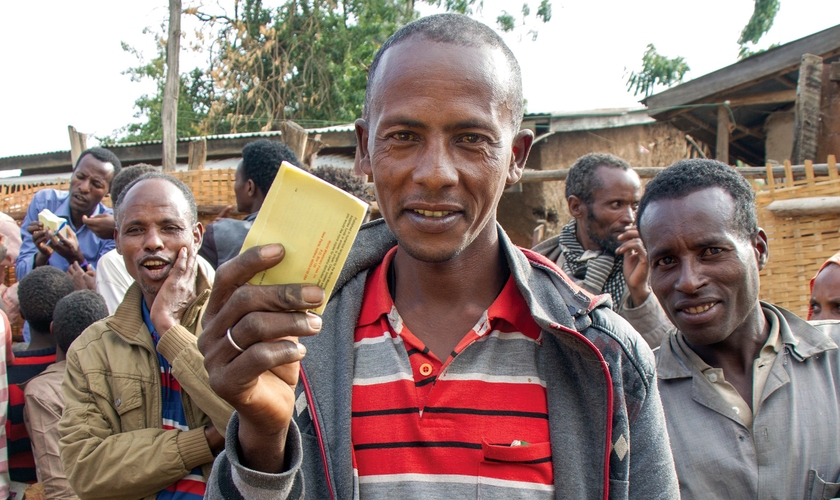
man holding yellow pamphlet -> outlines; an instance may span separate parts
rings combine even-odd
[[[514,246],[495,220],[503,189],[519,180],[534,138],[532,131],[519,129],[523,110],[521,76],[514,56],[494,30],[463,15],[446,14],[423,18],[402,28],[383,45],[370,66],[364,117],[356,122],[359,168],[372,177],[383,219],[362,226],[336,281],[274,281],[269,275],[295,257],[307,272],[320,253],[287,245],[295,239],[280,220],[262,229],[280,236],[272,245],[255,235],[254,245],[219,270],[204,318],[205,331],[199,341],[213,389],[236,409],[227,430],[225,451],[217,458],[207,489],[207,498],[273,499],[278,498],[678,498],[678,487],[655,379],[653,355],[641,337],[606,306],[606,297],[595,297],[580,289],[546,258]],[[297,231],[331,238],[334,230],[314,217]],[[308,221],[316,202],[296,204],[295,217]],[[355,208],[340,213],[349,232],[354,226]]]

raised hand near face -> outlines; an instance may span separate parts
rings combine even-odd
[[[647,253],[636,227],[632,226],[616,238],[622,243],[616,251],[616,255],[624,255],[623,272],[628,290],[635,307],[645,302],[650,294],[649,277],[650,270],[647,258]]]

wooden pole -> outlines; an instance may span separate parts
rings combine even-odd
[[[188,170],[203,170],[205,167],[207,151],[207,145],[206,138],[202,137],[189,142],[189,151]]]
[[[817,216],[832,214],[840,214],[840,197],[809,197],[807,198],[801,198],[782,200],[776,200],[764,207],[779,217]]]
[[[564,181],[568,174],[568,169],[548,170],[537,170],[525,169],[519,183],[534,183],[554,181]],[[734,168],[743,176],[749,179],[764,178],[770,175],[776,178],[786,178],[786,167],[781,165],[763,167],[738,167]],[[834,158],[830,156],[827,164],[812,164],[814,176],[821,176],[838,177],[838,168]],[[667,167],[639,167],[632,169],[642,178],[652,178]],[[789,167],[791,174],[795,177],[806,177],[806,169],[802,164]]]
[[[169,22],[167,48],[167,72],[163,98],[161,119],[162,123],[163,146],[163,172],[174,172],[176,164],[177,134],[177,114],[179,87],[179,62],[180,38],[181,0],[169,0]]]
[[[302,161],[306,158],[308,134],[304,128],[292,121],[284,121],[280,124],[279,128],[281,132],[283,142],[294,152],[298,159]]]
[[[803,54],[801,62],[797,90],[797,98],[795,106],[794,133],[794,141],[792,157],[792,163],[801,164],[807,159],[816,159],[820,120],[820,108],[822,77],[823,70],[821,57],[810,54]]]
[[[821,160],[825,158],[830,154],[840,154],[840,61],[829,64],[824,64],[824,71],[822,77],[821,100],[821,109],[820,113],[821,123],[817,149],[816,159]]]
[[[729,109],[725,106],[719,106],[717,110],[717,130],[716,153],[716,159],[724,163],[729,164],[730,123]]]
[[[71,164],[74,168],[81,152],[87,149],[86,142],[87,135],[79,132],[72,125],[68,125],[68,130],[71,146]]]

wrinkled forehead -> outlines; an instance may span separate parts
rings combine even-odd
[[[486,93],[487,98],[505,103],[509,109],[513,109],[511,99],[513,95],[514,75],[509,63],[502,50],[488,45],[474,46],[451,42],[440,42],[427,39],[421,33],[405,39],[390,47],[382,56],[375,73],[368,84],[370,108],[365,111],[368,118],[380,111],[391,102],[390,97],[409,96],[419,92],[440,93],[470,91],[474,93]],[[410,85],[421,81],[423,85]]]
[[[639,226],[642,238],[646,246],[660,240],[671,237],[708,239],[713,234],[721,235],[725,234],[738,239],[748,239],[740,233],[736,219],[736,208],[735,201],[729,193],[718,187],[698,189],[682,197],[651,199],[639,221]]]
[[[87,154],[78,162],[73,171],[74,177],[78,172],[83,172],[89,175],[100,177],[104,179],[111,179],[114,174],[114,166],[109,162],[103,162],[91,154]]]
[[[141,179],[131,186],[123,195],[123,200],[118,209],[120,220],[130,216],[135,205],[147,204],[162,208],[168,208],[177,212],[186,219],[190,219],[190,205],[182,191],[172,183],[160,178]]]

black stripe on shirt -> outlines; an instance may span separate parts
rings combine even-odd
[[[387,415],[404,414],[419,413],[419,408],[415,407],[411,407],[407,408],[396,408],[379,410],[352,412],[352,417],[361,417],[380,416]]]
[[[513,461],[494,459],[485,457],[484,460],[489,462],[504,463],[510,463],[531,464],[535,464],[551,462],[553,457],[549,456],[547,457],[525,461]]]
[[[491,416],[517,417],[526,418],[535,418],[548,419],[548,414],[546,413],[503,410],[489,410],[469,408],[435,407],[426,407],[424,412],[429,413],[456,414],[465,414]]]
[[[362,444],[354,445],[354,450],[358,451],[372,449],[414,448],[451,448],[482,449],[482,445],[477,443],[450,441],[431,442],[429,441],[411,441],[409,442],[390,442]]]

